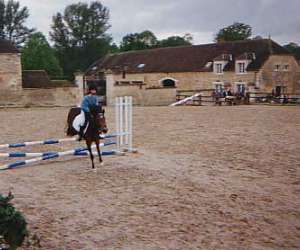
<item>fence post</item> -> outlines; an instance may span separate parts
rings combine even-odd
[[[132,109],[133,101],[132,96],[126,96],[122,97],[116,97],[115,100],[115,123],[117,139],[116,141],[117,145],[117,149],[119,152],[124,151],[133,152],[137,152],[137,151],[133,149],[133,134],[132,136],[133,131],[132,127],[133,127],[132,123],[133,123],[132,115],[133,115]]]
[[[132,110],[133,106],[132,96],[130,96],[128,102],[129,100],[129,112],[128,116],[129,120],[129,126],[128,130],[129,134],[129,143],[128,148],[129,146],[129,151],[132,152],[134,151],[132,147],[133,141],[133,133],[132,135],[133,131],[132,129],[133,123],[133,114]]]

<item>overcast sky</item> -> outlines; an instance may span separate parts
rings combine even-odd
[[[253,29],[253,36],[259,35],[265,37],[271,35],[272,39],[281,44],[292,42],[300,43],[300,0],[105,0],[101,1],[110,11],[110,21],[111,27],[108,32],[113,36],[115,42],[119,42],[123,36],[129,33],[140,32],[147,29],[152,31],[159,39],[174,35],[183,35],[189,32],[194,38],[194,44],[208,43],[213,42],[214,36],[218,30],[235,22],[242,22],[250,25]],[[62,12],[68,4],[80,2],[73,0],[19,0],[22,6],[28,6],[31,15],[27,24],[46,34],[49,34],[52,16],[58,12]],[[89,0],[82,0],[82,2],[93,2]]]

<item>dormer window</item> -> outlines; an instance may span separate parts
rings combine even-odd
[[[237,63],[238,67],[238,73],[246,73],[246,63],[244,62],[239,62]]]
[[[225,65],[225,63],[223,62],[214,62],[214,73],[217,74],[223,74],[223,69]]]
[[[245,60],[237,60],[235,64],[235,68],[236,74],[245,74],[247,73],[246,69],[249,63],[249,61]]]

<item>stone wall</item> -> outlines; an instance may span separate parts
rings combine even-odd
[[[212,72],[195,72],[173,73],[162,73],[126,74],[125,76],[121,74],[114,74],[110,72],[106,74],[107,86],[107,96],[108,104],[112,104],[115,96],[131,95],[134,99],[134,103],[138,105],[168,105],[175,101],[176,94],[176,90],[201,89],[214,89],[214,83],[218,82],[223,83],[225,88],[230,88],[235,92],[237,84],[244,83],[250,92],[271,92],[278,85],[285,85],[287,93],[300,94],[300,68],[294,57],[289,55],[271,55],[259,72],[248,72],[241,74],[234,72],[225,72],[222,74],[216,74]],[[161,80],[166,78],[173,78],[176,82],[176,88],[162,88]],[[289,71],[274,71],[274,64],[289,65]]]
[[[214,89],[214,82],[223,82],[226,86],[232,88],[234,91],[236,83],[242,82],[249,85],[249,90],[252,92],[255,86],[256,73],[250,72],[246,74],[240,75],[235,74],[235,72],[225,72],[224,74],[218,75],[211,72],[188,72],[184,73],[159,73],[137,74],[126,74],[125,78],[120,75],[106,74],[107,86],[107,96],[108,104],[111,105],[114,101],[114,97],[119,96],[129,95],[133,96],[134,103],[138,105],[168,105],[176,101],[176,90],[199,89]],[[165,78],[171,78],[176,80],[176,88],[162,88],[161,80]],[[126,84],[122,84],[122,82],[129,82]],[[117,82],[121,83],[118,85],[115,83]],[[139,82],[140,83],[132,84],[135,82]]]
[[[112,74],[108,74],[106,78],[107,84],[107,105],[114,105],[114,98],[118,96],[133,96],[133,105],[152,106],[150,105],[159,106],[168,105],[176,101],[176,88],[163,88],[159,85],[155,86],[151,86],[145,83],[143,79],[144,79],[144,75],[139,75],[127,74],[126,81],[143,82],[142,83],[130,84],[124,84],[116,85],[116,81],[124,81],[124,78],[121,79]]]
[[[261,89],[266,92],[270,92],[277,86],[282,86],[286,87],[286,93],[300,93],[300,68],[298,63],[293,56],[285,55],[271,55],[265,63],[259,73],[259,77],[261,84]],[[284,70],[283,67],[285,64],[289,65],[289,70]],[[275,65],[277,64],[282,67],[277,71],[275,69]]]
[[[33,89],[10,90],[12,89],[0,90],[0,106],[5,107],[12,107],[49,106],[75,106],[79,104],[81,99],[80,92],[77,87],[61,87],[57,88]]]
[[[1,53],[0,56],[0,92],[4,89],[18,90],[22,88],[22,72],[21,65],[20,54],[12,53]]]

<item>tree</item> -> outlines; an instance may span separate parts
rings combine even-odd
[[[15,208],[10,202],[13,198],[13,196],[10,192],[6,198],[0,194],[0,249],[2,244],[3,243],[8,244],[10,248],[8,249],[16,249],[21,246],[24,240],[28,233],[27,228],[27,224],[25,219],[23,215],[18,211]],[[4,242],[1,242],[3,237]]]
[[[129,34],[123,37],[122,41],[120,45],[120,50],[123,51],[138,50],[142,50],[152,48],[157,46],[158,42],[156,36],[150,31],[147,30],[140,33],[135,33]]]
[[[159,47],[173,47],[177,46],[192,45],[192,41],[193,39],[191,35],[189,34],[187,34],[182,37],[180,36],[171,36],[167,38],[160,41],[159,42]]]
[[[116,43],[112,43],[114,44],[111,44],[109,51],[109,52],[113,54],[116,53],[120,52],[120,50]]]
[[[297,60],[300,60],[300,48],[298,44],[294,43],[292,43],[292,42],[288,44],[283,46],[285,48],[295,56]]]
[[[28,70],[45,70],[50,76],[54,77],[62,75],[62,68],[60,67],[58,59],[55,57],[55,53],[48,43],[45,37],[42,33],[38,32],[30,36],[24,47],[22,51],[22,63],[23,69]]]
[[[27,7],[20,7],[19,1],[9,0],[6,4],[4,0],[0,0],[0,38],[8,40],[12,42],[18,46],[22,45],[26,40],[35,30],[29,28],[24,24],[29,16],[29,12]]]
[[[112,38],[108,35],[106,33],[110,26],[108,23],[109,17],[109,10],[98,1],[94,1],[89,4],[83,3],[72,4],[66,7],[63,14],[59,13],[53,16],[52,31],[50,32],[50,36],[54,44],[55,49],[61,65],[63,66],[64,73],[70,76],[77,70],[83,71],[98,58],[104,56],[110,49],[110,45]]]
[[[140,33],[132,33],[125,36],[124,36],[120,45],[120,51],[142,50],[147,49],[163,47],[170,47],[187,45],[191,45],[193,40],[192,36],[188,33],[181,37],[182,36],[171,36],[167,38],[162,40],[158,40],[154,34],[154,33],[148,30],[147,30]]]
[[[252,34],[252,27],[246,24],[236,22],[236,23],[227,27],[221,29],[217,34],[214,41],[219,42],[232,41],[245,40],[249,38]]]

